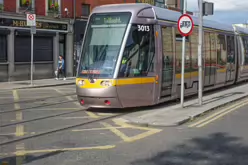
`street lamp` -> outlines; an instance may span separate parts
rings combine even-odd
[[[213,15],[214,8],[214,4],[209,2],[203,2],[203,0],[198,0],[199,14],[199,24],[198,47],[198,71],[199,75],[198,82],[198,97],[199,105],[202,105],[202,101],[203,85],[203,81],[202,64],[202,50],[203,32],[203,16]]]

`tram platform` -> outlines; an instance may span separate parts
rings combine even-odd
[[[118,119],[130,124],[151,127],[158,127],[175,126],[180,125],[198,117],[208,112],[230,105],[234,102],[241,100],[248,97],[248,84],[244,84],[236,87],[232,87],[222,91],[204,96],[203,93],[203,98],[202,107],[198,103],[198,98],[190,100],[184,102],[184,108],[181,107],[180,102],[176,104],[171,106],[167,106],[164,104],[161,106],[150,108],[147,110],[126,115]]]
[[[33,84],[31,87],[31,81],[29,80],[25,81],[21,81],[5,82],[0,82],[0,90],[13,90],[17,89],[34,88],[50,87],[54,86],[71,85],[75,84],[75,77],[69,77],[65,79],[67,80],[60,79],[62,80],[48,79],[33,80]]]

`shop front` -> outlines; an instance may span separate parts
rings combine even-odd
[[[54,72],[57,66],[58,56],[61,55],[65,57],[66,70],[67,76],[72,76],[73,72],[73,35],[69,30],[71,25],[68,22],[70,21],[46,20],[38,19],[36,23],[36,28],[37,30],[34,36],[34,71],[33,73],[34,79],[41,79],[50,78],[54,77]],[[25,18],[10,18],[6,17],[4,18],[0,18],[0,44],[1,42],[0,51],[0,80],[3,81],[30,80],[31,53],[31,43],[30,28],[26,26],[26,22]]]

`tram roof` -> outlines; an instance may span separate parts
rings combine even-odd
[[[248,34],[248,28],[245,28],[233,25],[235,26],[235,31],[239,33]]]
[[[175,11],[154,6],[150,5],[151,4],[139,3],[128,3],[124,4],[112,4],[99,6],[95,8],[94,7],[93,13],[112,12],[130,12],[134,15],[137,16],[141,10],[152,10],[152,8],[153,8],[156,15],[157,19],[162,20],[177,22],[182,13]],[[224,24],[220,22],[204,19],[203,24],[203,26],[210,28],[228,31],[234,31],[233,26],[230,24]],[[195,25],[199,25],[198,17],[194,16],[191,16],[193,20]],[[149,17],[154,18],[153,14]]]

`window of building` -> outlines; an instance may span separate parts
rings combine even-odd
[[[60,11],[60,0],[48,0],[48,10],[51,11]]]
[[[32,3],[32,0],[19,0],[19,5],[21,8],[30,7]]]
[[[123,55],[121,67],[120,66],[118,78],[119,77],[140,77],[147,76],[148,72],[153,72],[154,70],[154,59],[155,53],[154,34],[154,30],[152,25],[132,25],[128,39],[125,48]]]
[[[0,0],[0,11],[3,11],[4,9],[4,1],[2,0]]]
[[[90,14],[90,4],[82,4],[82,16],[88,17]]]
[[[0,62],[6,62],[7,60],[7,39],[6,35],[0,35]]]

